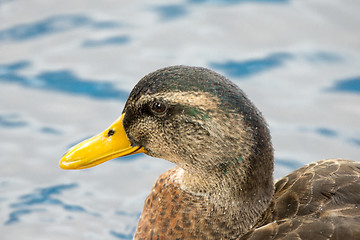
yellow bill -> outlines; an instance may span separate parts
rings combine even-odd
[[[76,145],[69,150],[62,158],[60,162],[60,167],[64,169],[80,169],[89,168],[95,166],[104,162],[115,158],[138,153],[142,153],[146,152],[144,148],[137,146],[133,147],[130,142],[125,132],[122,121],[124,117],[123,113],[120,118],[115,121],[110,127],[103,132],[98,135],[84,141]]]

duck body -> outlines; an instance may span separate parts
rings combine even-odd
[[[240,239],[247,239],[251,240],[260,239],[340,239],[360,239],[360,163],[358,162],[340,159],[330,159],[309,164],[291,173],[278,181],[275,185],[275,191],[273,199],[270,205],[253,229]]]
[[[231,239],[250,240],[286,239],[360,239],[360,204],[359,200],[360,178],[360,163],[341,159],[329,159],[310,164],[295,171],[278,181],[275,185],[275,192],[272,200],[268,207],[250,230],[243,236]],[[182,169],[176,167],[161,175],[158,179],[146,200],[136,233],[135,239],[223,239],[224,232],[229,231],[228,227],[222,224],[222,218],[227,218],[226,214],[219,214],[215,219],[214,207],[204,195],[195,195],[181,189],[177,179]]]
[[[273,166],[274,160],[270,134],[266,123],[261,113],[237,86],[219,74],[204,68],[181,66],[174,66],[155,71],[141,79],[131,92],[120,118],[104,132],[72,148],[61,160],[61,167],[67,169],[78,169],[91,167],[116,157],[142,152],[151,156],[165,159],[178,165],[160,176],[146,200],[134,239],[339,239],[344,240],[343,236],[347,236],[351,239],[360,239],[360,163],[347,160],[325,160],[302,167],[280,180],[274,186],[273,179]]]

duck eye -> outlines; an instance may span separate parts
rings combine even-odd
[[[154,111],[156,113],[160,114],[165,112],[167,108],[165,104],[160,102],[154,102],[151,108],[153,112]]]

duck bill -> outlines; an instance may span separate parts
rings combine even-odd
[[[104,162],[115,158],[134,154],[138,153],[142,153],[146,152],[143,147],[136,146],[132,146],[125,132],[122,121],[124,117],[123,113],[120,118],[115,121],[110,127],[103,132],[98,135],[84,141],[76,145],[69,150],[62,158],[60,162],[60,167],[63,169],[80,169],[89,168],[100,164]]]

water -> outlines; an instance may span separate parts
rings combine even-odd
[[[200,0],[142,1],[138,0],[126,1],[42,1],[0,0],[0,223],[1,239],[131,239],[145,198],[157,177],[172,165],[163,160],[137,155],[111,161],[91,169],[80,171],[63,171],[58,166],[58,162],[64,152],[72,145],[103,130],[119,116],[128,94],[134,85],[143,75],[162,67],[179,64],[209,67],[227,76],[240,86],[263,112],[271,129],[276,156],[275,177],[280,177],[307,163],[326,158],[344,158],[359,160],[360,148],[360,30],[359,1],[281,0]]]

